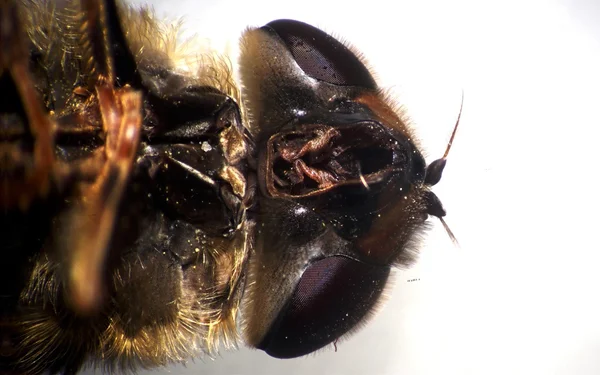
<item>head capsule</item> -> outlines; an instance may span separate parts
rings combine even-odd
[[[256,240],[244,297],[245,336],[248,343],[275,357],[288,358],[305,355],[323,347],[352,331],[366,319],[380,298],[393,265],[407,266],[414,261],[413,243],[415,234],[422,226],[428,214],[438,215],[443,208],[428,186],[438,182],[443,165],[438,162],[428,168],[408,128],[383,95],[359,55],[323,31],[298,21],[277,20],[261,28],[248,30],[242,40],[241,70],[246,104],[251,118],[250,130],[256,142],[258,165],[257,175]]]

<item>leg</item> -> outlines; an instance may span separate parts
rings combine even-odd
[[[97,179],[81,192],[81,201],[70,215],[67,239],[64,249],[68,260],[67,281],[69,299],[76,311],[87,314],[101,306],[104,265],[122,195],[126,187],[138,146],[142,122],[142,94],[127,86],[115,88],[116,81],[114,59],[115,49],[126,50],[126,46],[122,45],[124,38],[112,28],[108,34],[106,30],[110,25],[110,20],[117,19],[115,5],[99,0],[89,0],[81,2],[87,18],[85,23],[87,39],[96,75],[96,97],[106,138],[104,149],[105,160]]]

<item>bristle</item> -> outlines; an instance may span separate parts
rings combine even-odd
[[[441,222],[448,235],[452,241],[454,245],[458,247],[460,246],[458,241],[457,239],[445,221],[441,216],[439,219]]]
[[[450,138],[448,142],[447,147],[442,158],[446,159],[453,143],[460,121],[460,120],[462,113],[464,101],[464,91],[463,89],[461,96],[461,105],[460,107],[458,116]]]

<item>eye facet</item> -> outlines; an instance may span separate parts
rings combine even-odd
[[[281,358],[292,358],[308,354],[329,344],[346,333],[364,319],[379,297],[387,280],[390,271],[389,267],[374,266],[343,257],[334,256],[319,260],[311,264],[304,272],[286,307],[281,312],[258,347],[274,357]]]

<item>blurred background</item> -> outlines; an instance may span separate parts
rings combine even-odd
[[[177,365],[147,373],[152,374],[487,374],[599,374],[600,366],[600,239],[597,159],[600,122],[600,2],[593,0],[424,1],[416,0],[351,2],[325,1],[246,1],[142,0],[135,3],[152,5],[160,17],[184,18],[186,35],[195,34],[210,41],[215,48],[235,50],[238,38],[247,26],[260,26],[277,18],[292,18],[308,22],[350,42],[367,57],[381,85],[389,89],[410,115],[430,162],[442,155],[460,107],[461,89],[465,92],[462,120],[442,181],[434,189],[448,211],[447,221],[461,244],[455,247],[437,220],[423,243],[420,261],[413,269],[396,271],[394,283],[388,289],[388,301],[369,325],[350,338],[307,358],[278,360],[240,345],[240,351],[222,352],[217,358],[199,358],[185,366]]]

